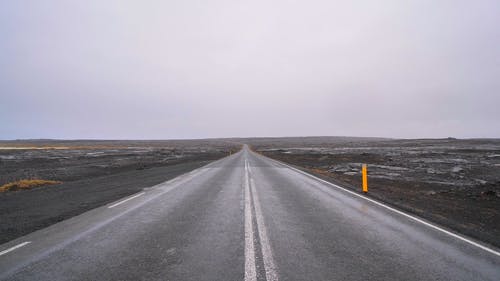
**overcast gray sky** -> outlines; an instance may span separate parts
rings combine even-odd
[[[455,0],[375,1],[259,1],[190,1],[19,1],[0,0],[0,139],[29,138],[108,138],[152,139],[248,136],[285,136],[330,135],[404,137],[500,137],[500,1]]]

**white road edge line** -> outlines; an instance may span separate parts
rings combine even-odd
[[[146,193],[144,192],[142,192],[140,193],[128,198],[114,204],[110,206],[107,207],[109,208],[113,208],[126,202],[133,199],[143,195],[144,194]]]
[[[451,232],[447,230],[425,221],[417,217],[408,214],[386,205],[375,200],[371,199],[342,187],[312,175],[298,169],[290,166],[284,163],[270,158],[265,156],[261,156],[273,161],[289,168],[304,175],[334,187],[342,190],[346,192],[375,204],[379,206],[406,217],[448,235],[467,243],[497,256],[500,256],[500,252],[480,244],[457,234]]]
[[[245,259],[245,272],[244,281],[257,281],[256,270],[255,257],[254,240],[254,236],[252,222],[252,209],[250,194],[250,190],[248,172],[248,164],[246,159],[245,161],[245,176],[244,189],[245,187],[244,196],[244,201],[245,205],[244,209],[245,223],[244,227],[245,231],[245,249],[244,253]]]
[[[31,241],[27,241],[25,242],[24,242],[12,247],[1,252],[0,251],[0,256],[4,255],[8,253],[24,246],[31,243]]]
[[[250,186],[253,197],[253,201],[255,209],[256,218],[257,226],[261,247],[266,278],[267,281],[277,281],[279,280],[277,272],[277,268],[274,261],[272,251],[266,229],[258,196],[253,179],[250,176]]]

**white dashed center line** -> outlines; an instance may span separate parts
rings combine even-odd
[[[145,195],[145,192],[141,192],[141,193],[135,195],[131,197],[114,204],[108,207],[108,208],[112,208],[122,204],[128,201],[143,195],[144,193]]]
[[[26,241],[28,242],[24,242],[10,248],[0,252],[0,256],[4,255],[8,253],[24,246],[31,243],[30,241]]]

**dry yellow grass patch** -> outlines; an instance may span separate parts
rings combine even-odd
[[[328,171],[320,169],[314,168],[312,168],[310,169],[309,170],[315,173],[320,174],[327,176],[331,174]]]
[[[34,179],[24,179],[26,180],[21,180],[9,183],[6,184],[0,187],[0,192],[13,191],[27,189],[48,185],[50,185],[59,184],[63,182],[50,180]]]

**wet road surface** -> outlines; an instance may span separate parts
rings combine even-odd
[[[38,231],[0,246],[0,280],[303,280],[500,280],[500,255],[498,250],[396,210],[318,179],[285,165],[252,152],[246,146],[242,151],[172,180]]]

